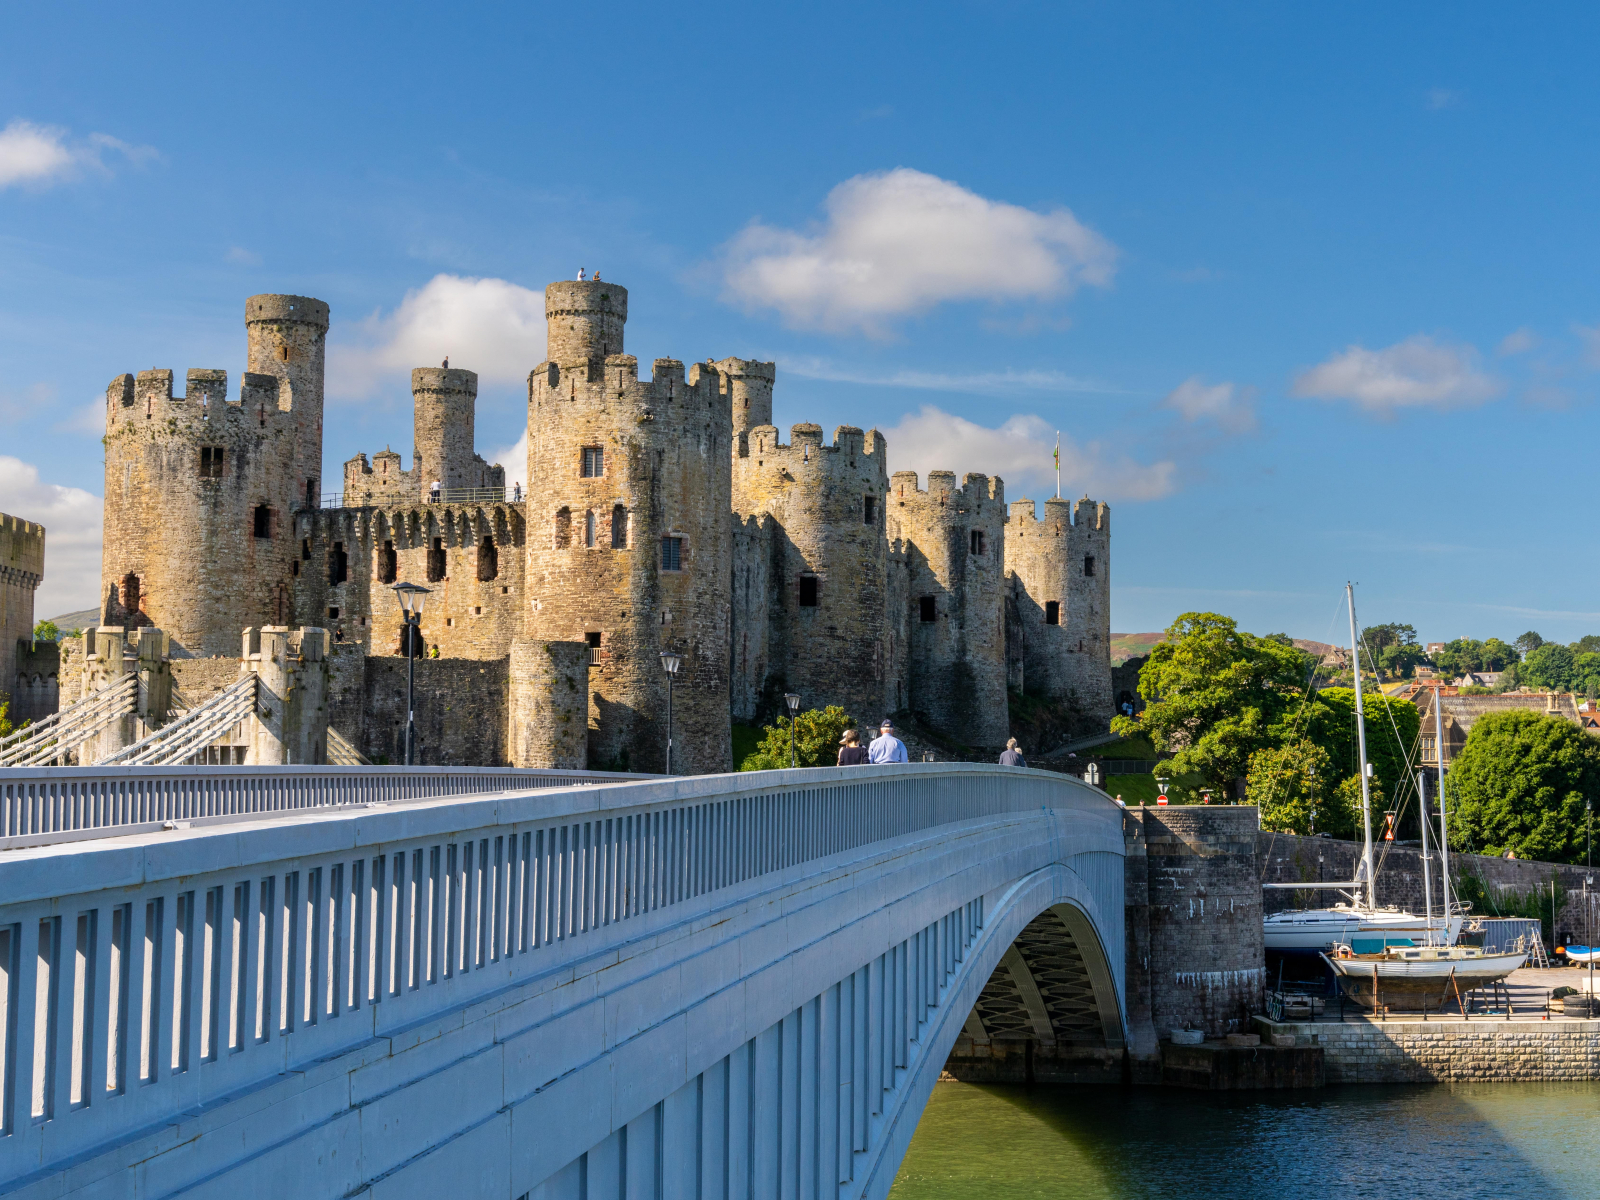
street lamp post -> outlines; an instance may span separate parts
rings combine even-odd
[[[681,664],[681,656],[669,650],[660,652],[659,658],[666,673],[668,682],[667,713],[666,774],[672,774],[672,751],[673,747],[672,730],[672,698],[673,684]]]
[[[797,768],[797,756],[795,723],[802,697],[793,693],[785,693],[784,698],[790,717],[791,727],[791,768]]]
[[[392,587],[402,608],[402,648],[408,659],[407,718],[405,738],[405,765],[413,766],[414,752],[414,665],[420,641],[420,623],[425,597],[432,590],[409,582],[399,582]]]

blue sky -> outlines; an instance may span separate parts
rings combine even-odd
[[[325,477],[356,451],[411,450],[406,368],[440,360],[480,370],[479,448],[509,451],[522,429],[522,376],[543,355],[541,288],[586,266],[630,287],[629,350],[641,359],[743,356],[778,360],[777,421],[877,426],[889,434],[892,467],[1001,473],[1010,497],[1050,494],[1049,443],[1062,431],[1065,490],[1113,503],[1113,626],[1157,630],[1188,608],[1229,612],[1247,628],[1331,640],[1344,579],[1357,579],[1363,621],[1410,620],[1427,640],[1537,631],[1565,641],[1600,629],[1596,556],[1581,552],[1600,380],[1596,14],[1573,4],[1526,11],[1491,5],[1033,5],[606,6],[15,7],[6,20],[12,54],[0,82],[0,505],[52,530],[41,614],[93,604],[97,592],[100,398],[113,375],[155,366],[243,368],[242,299],[263,290],[315,295],[333,306]]]

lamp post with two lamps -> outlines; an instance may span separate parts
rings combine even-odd
[[[407,718],[404,754],[406,766],[413,765],[414,749],[414,663],[420,652],[420,623],[425,597],[432,590],[409,582],[399,582],[392,587],[402,608],[402,649],[408,659]]]
[[[795,722],[800,707],[801,699],[799,695],[787,692],[784,696],[785,703],[789,713],[791,725],[791,768],[797,768],[797,758]]]
[[[672,697],[673,685],[681,664],[681,655],[669,650],[660,652],[659,658],[666,673],[668,682],[667,709],[666,775],[672,774],[672,751],[673,747],[672,730]]]

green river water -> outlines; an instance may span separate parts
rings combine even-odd
[[[937,1083],[891,1194],[891,1200],[973,1200],[980,1197],[1055,1200],[1342,1200],[1346,1197],[1383,1197],[1387,1200],[1550,1197],[1600,1198],[1600,1083],[1338,1086],[1314,1091],[1211,1094],[1162,1088],[981,1086]]]

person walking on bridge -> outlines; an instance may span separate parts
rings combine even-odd
[[[1026,767],[1026,762],[1018,747],[1017,739],[1009,738],[1007,744],[1006,750],[1002,752],[998,759],[999,765]]]
[[[906,763],[908,759],[905,744],[895,736],[892,720],[885,718],[880,727],[880,736],[873,740],[868,749],[868,762],[872,764],[895,763]]]
[[[867,763],[867,750],[859,744],[859,736],[858,731],[852,728],[845,731],[841,740],[841,745],[838,755],[837,765],[841,766],[860,765]]]

